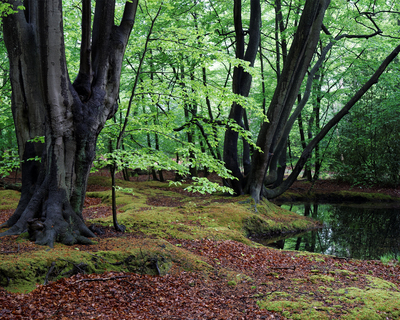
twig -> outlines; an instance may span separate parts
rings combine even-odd
[[[264,297],[270,295],[275,292],[279,290],[280,288],[277,289],[272,291],[265,294],[259,295],[249,296],[249,298],[259,298]]]
[[[86,251],[86,253],[87,253],[103,260],[110,264],[112,264],[112,263],[108,261],[108,260],[103,257],[99,256],[95,254],[89,253],[91,252]]]
[[[158,265],[158,259],[156,259],[155,264],[156,268],[158,272],[159,276],[161,276],[161,272]]]
[[[271,269],[286,269],[295,271],[296,267],[297,266],[293,266],[291,267],[271,267]]]
[[[81,273],[85,274],[85,268],[89,265],[82,263],[76,264],[70,261],[60,258],[58,258],[58,260],[62,260],[72,264],[74,266],[73,269],[62,274],[63,275],[72,274],[76,274]]]
[[[76,283],[81,282],[98,281],[106,281],[113,280],[121,278],[127,278],[131,276],[127,275],[125,276],[115,276],[107,278],[101,278],[85,279],[81,279],[74,282]]]
[[[45,278],[44,285],[47,285],[48,284],[48,280],[49,276],[53,271],[56,263],[53,261],[51,264],[51,265],[48,272],[47,273]]]

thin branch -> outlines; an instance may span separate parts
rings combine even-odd
[[[152,20],[149,32],[148,33],[143,53],[140,59],[136,77],[133,85],[132,92],[131,96],[129,100],[128,107],[124,123],[119,135],[117,142],[116,149],[119,149],[120,145],[121,144],[123,135],[128,123],[129,116],[132,105],[133,99],[137,85],[139,80],[140,72],[145,56],[146,55],[149,42],[155,22],[161,12],[162,6],[162,2],[155,16]]]
[[[84,279],[80,279],[76,281],[75,282],[75,283],[82,282],[99,281],[107,281],[130,277],[129,275],[124,275],[126,276],[115,276],[106,278],[102,278]]]

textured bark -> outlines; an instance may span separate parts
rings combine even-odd
[[[74,85],[70,81],[66,64],[62,20],[62,0],[36,1],[25,3],[26,10],[9,16],[3,20],[5,41],[10,61],[10,77],[12,85],[12,107],[20,157],[22,162],[22,190],[21,199],[13,216],[2,226],[11,227],[0,235],[18,234],[28,231],[31,238],[39,244],[52,246],[57,241],[67,244],[91,242],[88,238],[95,236],[85,225],[82,215],[82,211],[89,172],[94,158],[97,138],[107,119],[113,116],[117,109],[117,100],[122,60],[128,38],[133,25],[137,3],[127,3],[120,26],[114,26],[114,1],[97,0],[92,33],[92,51],[90,45],[90,0],[83,1],[83,26],[80,72]],[[28,141],[37,136],[45,136],[45,144]],[[40,163],[25,160],[36,156],[42,157]]]
[[[267,112],[267,116],[269,121],[264,123],[259,133],[257,141],[257,146],[261,148],[262,152],[255,150],[252,160],[252,167],[246,188],[246,192],[250,194],[257,203],[262,197],[263,185],[264,179],[270,158],[273,152],[275,145],[280,138],[279,133],[284,126],[299,92],[299,89],[311,60],[314,54],[318,41],[324,15],[329,4],[329,0],[307,0],[304,7],[297,31],[291,46],[274,94]]]
[[[245,61],[250,62],[250,66],[253,66],[258,51],[260,39],[261,9],[260,4],[260,0],[251,0],[251,8],[248,45],[245,51],[245,40],[241,17],[242,12],[241,5],[241,0],[234,0],[234,20],[236,43],[236,58],[241,59]],[[228,126],[225,134],[224,145],[223,158],[226,168],[232,171],[232,175],[238,179],[230,181],[230,185],[234,190],[236,195],[243,194],[243,183],[244,177],[239,168],[238,153],[238,132],[232,129]],[[236,94],[246,97],[249,95],[252,79],[251,75],[245,71],[241,65],[234,67],[232,91]],[[239,104],[234,102],[230,110],[229,119],[233,120],[236,124],[242,124],[243,112],[243,107]]]

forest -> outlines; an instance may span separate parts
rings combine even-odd
[[[180,319],[287,319],[332,318],[394,319],[400,316],[398,305],[399,294],[400,256],[390,256],[385,260],[358,260],[344,249],[323,255],[303,253],[299,245],[311,246],[306,237],[291,240],[297,251],[275,250],[252,241],[259,235],[272,237],[321,228],[316,205],[301,216],[275,204],[292,188],[308,190],[294,196],[307,198],[312,188],[330,180],[350,190],[351,198],[382,202],[392,210],[390,223],[371,211],[364,216],[349,209],[330,222],[347,226],[358,220],[374,229],[397,226],[400,176],[400,60],[400,2],[393,0],[127,0],[9,0],[0,2],[0,302],[0,318],[75,318]],[[322,240],[314,232],[311,247],[321,246]],[[321,197],[341,191],[329,189]],[[363,189],[370,194],[353,193]]]
[[[1,176],[16,170],[22,172],[22,197],[16,213],[6,224],[12,228],[6,232],[17,234],[26,229],[27,221],[40,216],[42,202],[57,212],[50,220],[66,222],[55,231],[46,230],[38,243],[50,243],[74,220],[74,228],[80,230],[79,241],[92,234],[79,222],[89,173],[102,168],[109,168],[115,190],[115,173],[122,172],[125,179],[144,170],[150,172],[155,180],[164,181],[163,171],[176,171],[176,180],[189,179],[193,182],[188,191],[224,191],[235,195],[250,194],[256,203],[263,199],[273,199],[287,190],[300,175],[310,181],[329,176],[357,185],[374,185],[398,186],[399,168],[397,88],[399,9],[395,1],[310,1],[239,1],[150,1],[109,4],[71,1],[61,1],[56,15],[52,6],[26,2],[3,4],[3,32],[1,44]],[[211,182],[205,177],[214,171],[223,179],[223,185]],[[75,242],[77,237],[67,234],[64,242]],[[52,182],[58,191],[50,194]],[[47,16],[44,24],[40,15]]]
[[[303,10],[303,1],[272,2],[248,1],[145,1],[139,2],[134,25],[122,63],[120,86],[117,101],[118,109],[106,123],[98,138],[94,167],[116,163],[116,170],[128,173],[128,169],[151,170],[154,178],[163,180],[162,170],[177,170],[178,174],[197,178],[199,170],[207,172],[217,171],[236,192],[244,192],[245,187],[235,187],[235,181],[224,168],[229,169],[232,176],[240,180],[248,176],[257,153],[267,156],[264,185],[273,190],[281,184],[285,170],[292,172],[298,162],[304,158],[304,177],[311,181],[329,174],[356,184],[386,184],[397,186],[399,178],[398,132],[398,59],[394,58],[374,81],[375,85],[367,89],[343,118],[330,126],[330,130],[315,142],[311,143],[375,73],[386,58],[398,45],[399,23],[399,8],[395,1],[332,1],[327,8],[313,44],[313,48],[299,75],[288,70],[288,56],[295,45],[295,36]],[[12,100],[9,62],[5,42],[1,40],[1,162],[1,173],[3,177],[9,172],[20,167],[15,129],[11,107]],[[80,1],[63,1],[63,15],[66,67],[71,78],[79,74],[81,57],[81,41],[82,9]],[[273,118],[274,94],[280,90],[279,79],[285,76],[298,84],[280,113],[284,114],[278,129],[272,134],[265,127],[279,121]],[[269,150],[264,150],[261,141],[262,136],[272,136]],[[115,20],[121,20],[124,4],[116,3]],[[318,2],[306,1],[313,7]],[[307,155],[302,156],[303,150],[309,150]]]

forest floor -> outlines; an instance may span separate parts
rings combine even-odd
[[[134,195],[119,194],[119,222],[125,224],[130,232],[116,233],[110,225],[109,189],[103,176],[93,179],[89,186],[83,214],[88,225],[93,224],[97,237],[93,245],[56,246],[51,250],[38,246],[21,236],[0,237],[0,283],[5,289],[0,289],[0,319],[400,319],[400,264],[395,261],[385,264],[376,260],[365,261],[296,251],[277,250],[251,242],[243,234],[243,228],[259,227],[256,217],[262,216],[270,224],[283,231],[285,225],[300,226],[304,229],[314,224],[302,217],[296,217],[271,205],[259,208],[259,213],[249,213],[250,205],[243,199],[195,194],[190,194],[178,187],[167,187],[161,183],[140,181],[146,179],[141,176],[134,178],[135,182],[121,186],[134,188]],[[309,194],[310,183],[299,181],[293,185],[287,197],[297,199],[319,194],[331,194],[347,192],[360,192],[359,188],[329,180],[316,182]],[[13,212],[18,199],[17,191],[4,190],[0,195],[0,224]],[[379,193],[391,196],[393,201],[399,198],[400,189],[376,188],[361,188],[363,192],[374,194]]]

